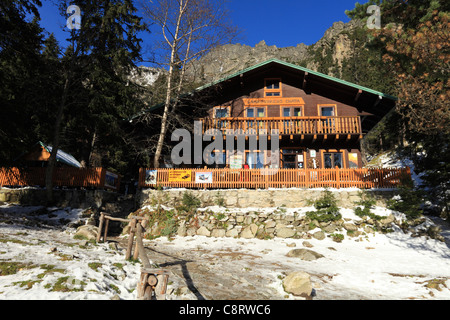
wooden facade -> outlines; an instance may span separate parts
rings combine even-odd
[[[245,152],[240,154],[243,167],[253,169],[267,168],[304,169],[336,168],[347,169],[362,168],[363,164],[360,146],[360,141],[368,131],[395,106],[395,98],[372,90],[277,60],[270,60],[259,65],[250,68],[210,85],[201,88],[195,93],[199,96],[211,95],[203,116],[194,118],[201,121],[203,134],[212,129],[221,130],[226,140],[226,134],[239,132],[258,136],[278,133],[280,152],[274,156],[271,151],[251,150],[247,142]],[[230,157],[237,156],[223,149],[225,164],[208,167],[223,168],[230,167]],[[264,153],[265,165],[254,161],[254,155]],[[267,165],[267,158],[279,157],[277,166]]]
[[[278,60],[273,59],[241,71],[215,82],[199,88],[181,100],[178,111],[189,121],[195,124],[191,131],[192,146],[190,163],[172,164],[170,155],[166,154],[160,166],[166,169],[141,169],[139,187],[206,188],[283,188],[298,187],[303,188],[326,187],[392,188],[400,185],[402,176],[410,176],[409,169],[366,169],[363,165],[360,142],[373,127],[395,107],[396,98],[373,90]],[[157,113],[162,111],[162,105],[151,107],[150,112]],[[167,141],[176,147],[176,141]],[[211,145],[215,146],[209,156]]]

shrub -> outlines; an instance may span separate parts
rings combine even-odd
[[[197,210],[201,205],[201,201],[191,193],[187,192],[186,191],[183,195],[182,201],[181,202],[181,206],[178,207],[178,211],[179,210],[187,212],[191,212]]]
[[[402,186],[399,189],[399,193],[400,199],[395,198],[388,201],[388,208],[392,210],[398,211],[405,214],[407,218],[411,220],[420,217],[423,213],[423,203],[425,202],[423,193],[421,191],[412,189],[412,188]]]
[[[361,200],[355,203],[360,206],[354,209],[354,212],[357,216],[362,217],[366,216],[370,218],[376,220],[380,220],[384,218],[375,214],[371,212],[371,209],[373,209],[375,204],[376,204],[376,200],[371,196],[367,195],[363,193],[362,195],[361,193]],[[360,207],[362,206],[363,208]]]
[[[323,196],[319,199],[314,202],[314,206],[316,209],[316,211],[306,212],[306,216],[312,220],[316,220],[319,222],[323,222],[334,221],[338,220],[342,218],[341,214],[339,213],[339,209],[337,205],[337,200],[330,190],[325,190]]]

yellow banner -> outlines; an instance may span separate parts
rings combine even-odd
[[[169,182],[191,182],[192,180],[192,174],[191,170],[170,170],[169,172],[169,176],[168,178]]]
[[[254,106],[263,105],[304,105],[305,103],[303,99],[304,98],[299,97],[285,98],[268,97],[264,98],[244,99],[243,100],[245,105],[256,105]]]

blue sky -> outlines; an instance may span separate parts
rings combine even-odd
[[[349,18],[345,14],[345,10],[353,9],[357,0],[250,0],[228,0],[228,8],[230,12],[232,21],[242,30],[242,36],[238,43],[254,46],[262,40],[268,45],[274,45],[278,47],[295,46],[300,43],[311,45],[319,40],[333,23],[339,21],[348,22]],[[43,5],[40,10],[41,16],[41,25],[49,32],[53,32],[64,47],[64,40],[68,33],[64,31],[66,18],[60,16],[52,0],[42,0]],[[150,44],[151,36],[143,36],[144,46]],[[368,1],[358,0],[363,3]]]

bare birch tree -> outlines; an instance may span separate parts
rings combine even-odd
[[[214,48],[232,42],[237,38],[238,32],[229,19],[224,0],[141,0],[143,13],[148,22],[158,29],[158,33],[161,38],[161,53],[165,54],[156,62],[168,70],[165,93],[164,110],[161,119],[161,125],[154,160],[154,167],[158,168],[170,119],[176,112],[176,108],[183,88],[186,82],[186,70],[189,62],[200,58]]]

